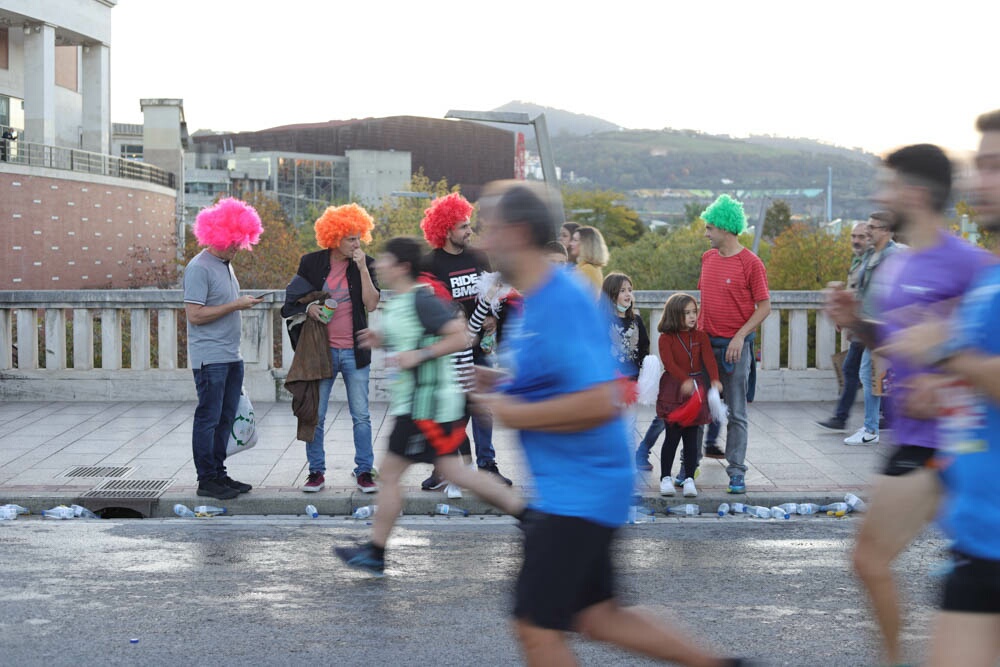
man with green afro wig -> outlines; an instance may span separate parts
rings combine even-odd
[[[701,217],[707,223],[717,228],[731,233],[738,236],[746,230],[746,218],[742,203],[723,193],[705,211]]]
[[[748,442],[747,398],[750,372],[754,362],[754,342],[756,330],[770,312],[770,299],[765,267],[755,254],[740,244],[738,235],[746,229],[746,219],[742,204],[724,193],[702,214],[711,248],[703,254],[698,287],[702,299],[698,319],[698,328],[708,334],[718,366],[724,395],[728,407],[725,451],[715,444],[718,428],[710,428],[706,438],[704,455],[710,458],[725,459],[730,480],[728,491],[732,493],[745,493],[746,453]]]

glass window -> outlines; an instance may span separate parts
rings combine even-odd
[[[9,36],[8,29],[4,28],[0,28],[0,69],[8,70],[9,66]],[[3,124],[7,124],[6,120]]]

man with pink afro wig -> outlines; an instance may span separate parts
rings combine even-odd
[[[240,351],[241,311],[262,302],[262,298],[240,294],[240,286],[230,263],[240,249],[248,250],[257,243],[263,230],[260,218],[253,208],[236,199],[226,198],[199,213],[193,227],[194,234],[204,249],[190,261],[185,270],[183,281],[187,325],[189,365],[193,373],[198,399],[193,428],[192,447],[198,482],[197,495],[226,500],[250,491],[253,486],[229,478],[225,464],[227,444],[238,409],[244,374],[243,360]]]
[[[425,239],[433,249],[423,260],[423,271],[435,280],[463,310],[467,320],[471,318],[479,296],[479,278],[492,270],[485,255],[470,246],[472,232],[470,219],[474,207],[458,192],[433,200],[420,225]],[[473,438],[476,450],[476,465],[483,471],[494,475],[505,484],[512,485],[512,481],[501,474],[496,463],[495,450],[492,440],[492,419],[486,414],[471,414]],[[475,364],[485,364],[483,350],[478,339],[472,347],[455,355],[455,368],[460,382],[467,391],[474,382]],[[444,488],[449,498],[461,497],[461,490],[449,484],[436,470],[422,484],[423,491]],[[499,318],[491,315],[483,321],[481,334],[499,341],[502,332],[503,316],[502,311]],[[471,456],[466,442],[460,452],[464,455]]]
[[[355,455],[353,474],[358,491],[374,494],[378,489],[372,475],[374,463],[371,422],[368,403],[371,350],[358,347],[358,333],[368,328],[368,313],[375,310],[380,300],[380,293],[374,270],[374,259],[365,253],[360,244],[371,242],[372,218],[362,206],[351,204],[328,207],[314,224],[316,240],[321,249],[302,256],[297,272],[286,288],[286,300],[281,312],[288,319],[290,336],[298,360],[313,360],[325,370],[316,390],[304,383],[285,384],[293,396],[293,411],[299,420],[298,438],[304,441],[309,473],[301,489],[308,494],[324,489],[326,466],[324,440],[326,412],[334,381],[339,373],[343,378],[352,420]]]

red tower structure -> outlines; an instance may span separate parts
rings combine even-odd
[[[518,131],[516,141],[514,172],[514,178],[518,180],[525,180],[526,176],[526,154],[524,133]]]

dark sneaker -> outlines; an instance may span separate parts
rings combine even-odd
[[[879,425],[878,427],[880,431],[889,430],[891,426],[883,415],[879,420]]]
[[[725,459],[725,452],[718,447],[718,445],[712,443],[710,444],[706,444],[704,454],[705,458],[720,459]]]
[[[380,577],[384,576],[384,572],[385,564],[383,559],[376,556],[368,544],[355,547],[335,547],[334,552],[344,563],[350,567],[364,571],[376,577]]]
[[[374,481],[370,472],[364,472],[356,476],[356,484],[358,489],[364,493],[373,493],[378,491],[378,487]]]
[[[325,477],[323,473],[319,472],[310,472],[304,485],[301,487],[303,492],[311,493],[312,492],[317,492],[323,489],[325,484]]]
[[[198,496],[215,498],[221,500],[226,500],[234,498],[240,495],[239,491],[227,485],[220,480],[204,480],[199,482],[197,493]]]
[[[447,480],[439,477],[435,471],[426,479],[421,483],[421,489],[427,491],[431,491],[440,489],[444,487],[448,484]]]
[[[478,466],[480,470],[494,475],[502,482],[508,486],[512,486],[513,484],[512,480],[502,475],[499,470],[495,461],[492,461],[487,464]]]
[[[740,474],[731,475],[727,492],[733,494],[742,494],[746,492],[745,481],[744,475]]]
[[[817,425],[825,429],[836,431],[844,431],[846,428],[846,421],[833,417],[826,420],[816,422]]]
[[[227,475],[221,481],[226,485],[242,494],[252,490],[252,485],[235,480]]]

